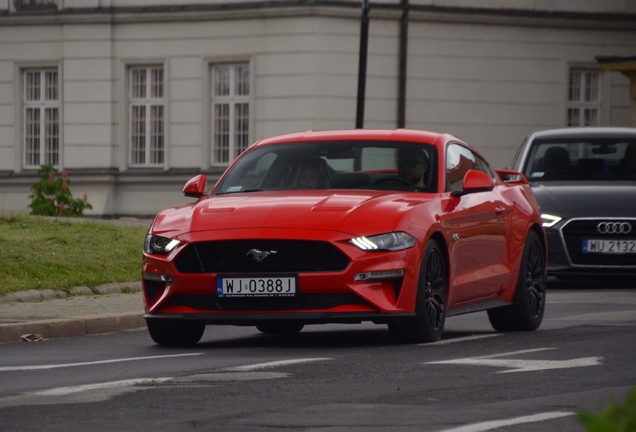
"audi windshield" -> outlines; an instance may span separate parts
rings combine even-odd
[[[636,180],[636,140],[622,139],[596,138],[585,139],[577,138],[568,138],[566,139],[553,139],[535,140],[523,171],[527,178],[531,181],[578,181],[601,180],[605,181]]]

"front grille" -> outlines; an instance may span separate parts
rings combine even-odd
[[[180,273],[266,273],[342,271],[349,265],[349,258],[336,247],[327,242],[294,240],[232,240],[223,241],[192,243],[185,248],[175,260],[175,266]]]
[[[327,309],[342,305],[348,305],[361,304],[368,305],[363,299],[354,294],[325,294],[299,295],[295,297],[275,298],[267,297],[253,298],[219,298],[214,295],[209,294],[205,295],[193,295],[175,294],[166,301],[165,306],[185,306],[200,310],[231,311],[271,311]]]
[[[627,235],[623,234],[602,234],[597,231],[597,226],[600,222],[607,221],[607,219],[595,219],[591,220],[573,220],[563,227],[562,231],[568,253],[573,264],[578,265],[603,266],[636,266],[636,254],[614,254],[582,253],[583,239],[622,240],[636,240],[636,232],[632,232]],[[630,221],[635,228],[636,226],[636,221]]]

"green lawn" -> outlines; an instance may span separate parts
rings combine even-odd
[[[61,218],[57,219],[32,216],[0,216],[0,295],[28,289],[55,289],[68,290],[73,287],[82,286],[94,287],[104,283],[132,282],[141,280],[142,247],[147,230],[145,227],[124,227],[90,221],[74,222]]]

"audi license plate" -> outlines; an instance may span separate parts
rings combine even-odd
[[[589,239],[583,240],[582,249],[583,253],[615,254],[636,254],[636,240],[611,240]]]
[[[230,297],[292,297],[296,295],[297,291],[297,276],[266,276],[262,277],[217,277],[216,282],[216,293],[219,298]]]

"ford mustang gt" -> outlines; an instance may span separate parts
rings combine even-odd
[[[609,128],[585,127],[538,131],[528,136],[520,148],[511,168],[525,174],[540,204],[548,245],[548,275],[563,279],[591,279],[621,278],[633,281],[636,276],[636,128]]]
[[[248,148],[230,166],[209,192],[204,174],[189,180],[183,193],[197,201],[166,209],[157,215],[145,240],[143,262],[144,317],[152,340],[161,345],[195,345],[209,324],[253,326],[265,334],[292,334],[311,324],[372,322],[386,325],[393,338],[399,343],[432,342],[440,339],[448,316],[485,310],[495,331],[533,331],[541,325],[545,308],[546,242],[537,202],[524,176],[511,170],[495,171],[473,147],[452,135],[410,130],[355,130],[297,133],[260,140]]]

